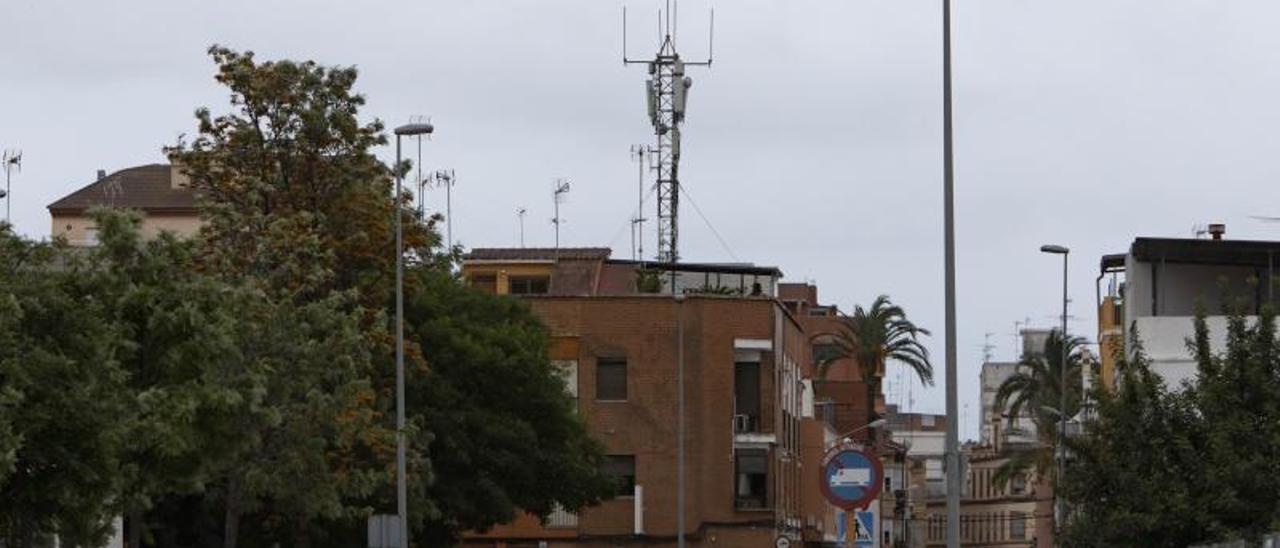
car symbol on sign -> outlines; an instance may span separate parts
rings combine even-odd
[[[830,479],[830,485],[833,487],[862,487],[868,485],[871,481],[871,469],[858,469],[844,468],[837,471]]]

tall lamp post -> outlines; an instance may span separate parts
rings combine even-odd
[[[954,190],[951,63],[951,0],[943,0],[942,22],[943,26],[943,120],[944,176],[944,251],[945,337],[945,385],[947,426],[945,440],[946,490],[946,548],[960,548],[960,499],[961,479],[958,424],[957,334],[956,319]]]
[[[1065,516],[1062,499],[1060,494],[1065,468],[1065,441],[1067,421],[1066,401],[1068,348],[1067,339],[1068,295],[1068,268],[1069,248],[1063,246],[1050,244],[1041,246],[1040,252],[1061,255],[1063,259],[1062,313],[1060,337],[1061,342],[1060,383],[1060,404],[1059,408],[1060,426],[1058,434],[1057,463],[1057,484],[1054,489],[1054,524],[1056,544],[1061,545],[1062,523]]]
[[[685,548],[685,503],[685,397],[683,304],[685,300],[685,294],[676,293],[673,298],[676,305],[677,370],[677,403],[678,407],[677,430],[678,445],[677,468],[678,481],[677,504],[677,510],[678,548]]]
[[[433,133],[433,126],[428,123],[412,123],[395,128],[396,142],[396,160],[395,169],[396,179],[393,211],[395,228],[396,262],[395,296],[396,304],[395,332],[396,336],[396,414],[397,448],[397,514],[400,531],[399,540],[401,548],[408,548],[409,528],[407,524],[407,481],[405,435],[405,378],[404,367],[403,270],[404,260],[403,237],[403,213],[400,202],[402,194],[401,153],[401,141],[403,136],[425,135]]]

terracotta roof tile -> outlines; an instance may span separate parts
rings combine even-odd
[[[173,188],[171,181],[171,164],[150,164],[117,171],[74,192],[49,205],[48,209],[55,213],[77,213],[96,206],[106,206],[137,209],[146,212],[171,212],[192,213],[196,211],[195,193],[187,188]]]

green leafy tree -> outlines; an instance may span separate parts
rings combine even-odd
[[[88,262],[57,244],[32,243],[16,238],[6,225],[0,228],[0,343],[0,544],[24,547],[42,544],[55,532],[68,544],[95,544],[105,540],[123,482],[119,457],[129,426],[129,406],[124,373],[118,358],[122,345],[119,326],[110,320],[108,304],[98,298],[100,288]]]
[[[517,508],[544,515],[557,505],[572,509],[596,501],[609,490],[597,467],[601,451],[586,435],[546,358],[546,335],[529,314],[493,296],[479,297],[450,274],[451,253],[441,252],[434,219],[419,219],[409,205],[410,195],[392,196],[392,176],[409,165],[386,167],[373,152],[387,141],[380,122],[361,123],[358,116],[365,99],[354,92],[356,69],[322,67],[313,62],[257,61],[253,55],[215,46],[210,52],[218,66],[217,79],[231,90],[231,112],[216,116],[206,109],[198,111],[199,132],[193,141],[169,149],[170,158],[184,168],[201,197],[204,220],[196,256],[197,268],[259,289],[269,302],[305,307],[349,296],[362,307],[359,334],[365,356],[355,366],[364,371],[373,397],[355,399],[364,405],[345,410],[365,423],[365,435],[332,448],[326,478],[342,480],[358,469],[361,480],[338,493],[341,502],[310,507],[309,483],[267,481],[268,464],[306,465],[292,449],[258,443],[334,439],[322,420],[299,423],[289,437],[248,429],[253,445],[270,452],[244,457],[263,464],[262,474],[225,475],[218,491],[204,501],[243,509],[246,529],[264,531],[280,521],[293,524],[294,533],[276,537],[291,545],[307,541],[303,528],[331,539],[357,539],[364,526],[359,514],[394,509],[394,401],[393,334],[388,321],[393,303],[395,262],[393,220],[401,215],[410,264],[405,283],[406,301],[416,307],[407,319],[406,355],[410,386],[409,417],[411,516],[424,545],[511,518]],[[289,386],[273,392],[268,381],[268,393],[282,396],[263,411],[269,419],[284,421],[301,411],[293,397],[305,393]],[[263,336],[309,336],[272,330],[274,312],[262,312]],[[353,340],[351,348],[304,354],[306,360],[355,350]],[[451,477],[431,476],[432,466],[448,465]],[[267,343],[244,333],[250,348]],[[438,465],[426,457],[442,451]],[[286,363],[269,361],[272,372]]]
[[[1204,434],[1201,450],[1206,491],[1202,499],[1213,502],[1209,510],[1219,530],[1226,532],[1226,537],[1255,540],[1263,535],[1280,529],[1280,463],[1273,456],[1280,452],[1280,348],[1277,344],[1274,307],[1263,305],[1255,318],[1248,318],[1245,304],[1225,298],[1227,327],[1225,348],[1217,351],[1210,346],[1208,325],[1202,313],[1195,320],[1195,340],[1189,345],[1197,359],[1198,371],[1195,385],[1187,390],[1198,411]]]
[[[416,439],[417,443],[428,442],[436,479],[421,495],[442,509],[437,516],[414,515],[421,529],[419,542],[429,546],[450,545],[463,530],[484,530],[513,519],[521,510],[545,518],[557,507],[575,511],[598,502],[614,489],[609,479],[601,473],[603,449],[588,436],[560,373],[547,359],[548,339],[546,331],[521,301],[466,288],[445,273],[420,268],[413,272],[420,290],[411,296],[406,312],[413,329],[410,336],[428,350],[429,369],[410,376],[408,406],[432,437]]]
[[[1034,471],[1036,476],[1044,478],[1055,465],[1059,442],[1062,396],[1065,390],[1066,402],[1065,414],[1069,421],[1080,412],[1083,393],[1083,371],[1093,362],[1085,350],[1084,339],[1068,335],[1065,339],[1059,330],[1050,331],[1043,352],[1026,353],[1021,357],[1013,374],[1003,381],[997,389],[993,406],[1001,413],[1008,416],[1008,432],[1014,434],[1025,432],[1019,422],[1024,414],[1028,415],[1035,431],[1035,443],[1006,443],[1000,450],[1005,459],[993,476],[993,484],[1002,489],[1013,477]],[[1067,351],[1065,378],[1067,383],[1064,389],[1062,382],[1064,377],[1063,352],[1064,343]]]
[[[1187,345],[1197,364],[1196,380],[1171,393],[1151,370],[1134,331],[1131,335],[1131,357],[1127,362],[1121,359],[1115,395],[1100,389],[1093,397],[1097,402],[1095,417],[1086,423],[1085,435],[1071,443],[1072,462],[1062,491],[1073,509],[1068,540],[1078,546],[1185,546],[1199,542],[1238,540],[1254,541],[1280,527],[1280,468],[1271,456],[1280,450],[1280,362],[1277,351],[1274,308],[1262,305],[1255,319],[1246,315],[1247,308],[1227,298],[1225,347],[1213,349],[1204,312],[1196,314],[1194,338]]]
[[[892,361],[902,364],[918,377],[925,386],[933,385],[933,369],[928,350],[921,341],[921,337],[931,335],[928,330],[919,327],[909,320],[903,308],[892,303],[887,295],[879,295],[867,309],[857,304],[852,315],[841,318],[840,327],[834,336],[835,349],[829,358],[818,364],[818,378],[825,378],[830,366],[838,360],[851,358],[857,363],[867,390],[868,420],[873,420],[873,411],[887,363]]]
[[[1118,377],[1114,394],[1097,383],[1091,395],[1094,411],[1084,424],[1084,435],[1069,442],[1071,458],[1060,491],[1071,509],[1065,540],[1065,546],[1182,547],[1214,537],[1216,529],[1211,517],[1213,501],[1203,497],[1205,464],[1199,449],[1204,443],[1204,426],[1190,396],[1169,392],[1160,377],[1150,369],[1150,363],[1134,332],[1131,338],[1132,355],[1126,360],[1122,349],[1117,357]]]

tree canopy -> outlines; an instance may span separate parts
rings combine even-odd
[[[1179,547],[1197,543],[1240,539],[1254,540],[1280,529],[1280,465],[1273,456],[1280,450],[1280,358],[1277,349],[1274,308],[1267,304],[1251,319],[1241,307],[1231,305],[1223,312],[1226,318],[1225,347],[1215,348],[1210,341],[1208,322],[1203,312],[1195,318],[1195,336],[1187,345],[1197,364],[1195,381],[1171,391],[1153,369],[1140,344],[1139,334],[1131,328],[1130,355],[1120,355],[1115,393],[1097,385],[1092,395],[1096,408],[1081,437],[1070,442],[1071,458],[1062,493],[1070,504],[1068,540],[1073,546],[1124,546]]]
[[[609,495],[612,485],[601,472],[602,450],[587,434],[573,402],[547,356],[547,332],[522,302],[469,289],[452,272],[452,251],[441,249],[434,218],[420,219],[392,189],[393,176],[409,165],[387,166],[375,154],[387,141],[380,121],[361,122],[355,69],[289,61],[258,62],[252,53],[212,47],[218,81],[231,91],[230,111],[198,110],[196,136],[165,149],[198,196],[203,227],[195,238],[140,238],[137,215],[103,210],[94,213],[102,244],[92,249],[29,242],[0,226],[0,536],[8,546],[30,546],[56,531],[67,542],[89,542],[104,535],[113,516],[127,515],[130,546],[349,545],[363,541],[367,515],[395,512],[393,323],[395,215],[404,222],[408,264],[405,282],[411,524],[417,546],[446,545],[467,529],[486,529],[526,511],[544,517],[558,508],[576,511]]]

